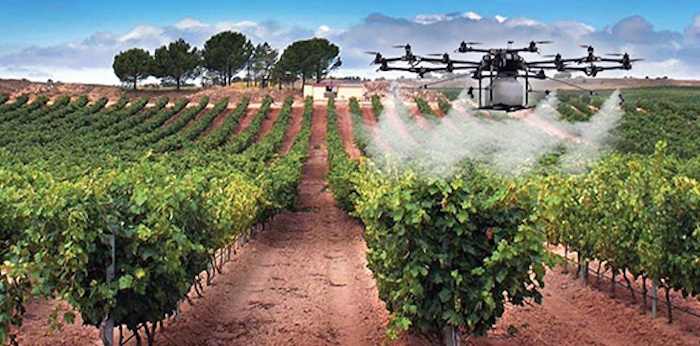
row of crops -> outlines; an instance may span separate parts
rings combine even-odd
[[[388,155],[351,163],[332,125],[335,109],[329,103],[329,182],[340,205],[364,222],[368,262],[376,280],[380,295],[393,315],[388,334],[393,335],[412,326],[433,335],[458,330],[474,335],[484,335],[504,312],[505,303],[522,304],[529,299],[540,302],[545,266],[558,262],[544,244],[563,245],[579,253],[582,262],[601,261],[614,272],[627,273],[689,296],[700,295],[700,159],[688,149],[697,139],[682,135],[700,125],[697,104],[650,102],[641,99],[625,107],[626,111],[617,128],[617,137],[609,144],[613,148],[583,173],[569,174],[556,170],[556,154],[553,160],[554,169],[532,171],[528,174],[508,176],[496,173],[491,167],[477,162],[464,162],[456,172],[446,177],[428,176],[393,158],[401,155],[401,147],[392,148]],[[369,132],[364,126],[355,126],[356,146],[366,151]],[[579,108],[584,100],[578,98],[561,101],[570,109]],[[593,110],[599,107],[590,99],[585,108]],[[350,110],[357,115],[359,108],[352,100]],[[405,123],[415,121],[410,117],[398,116]],[[415,131],[421,127],[405,126]]]
[[[272,98],[265,99],[248,127],[236,136],[233,131],[241,117],[248,111],[248,99],[242,99],[232,111],[227,109],[228,100],[210,106],[207,98],[190,108],[184,100],[171,103],[164,97],[149,107],[146,100],[120,100],[108,107],[106,98],[89,104],[84,96],[76,99],[60,98],[47,106],[47,98],[22,96],[10,103],[5,99],[0,106],[0,235],[3,278],[0,282],[0,340],[12,343],[16,325],[21,323],[24,304],[30,296],[50,297],[65,301],[80,314],[84,323],[98,327],[109,323],[135,332],[144,327],[149,344],[153,341],[156,324],[175,311],[193,286],[201,286],[200,273],[217,269],[216,255],[223,249],[230,248],[238,238],[292,204],[308,149],[312,108],[311,100],[306,101],[302,128],[289,151],[280,155],[281,145],[291,117],[292,98],[285,99],[270,132],[263,138],[257,138],[263,120],[271,112]],[[73,322],[74,313],[55,311],[55,321]],[[214,118],[227,117],[219,126],[213,127]]]

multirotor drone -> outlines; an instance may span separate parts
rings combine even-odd
[[[378,71],[404,71],[418,74],[420,78],[431,72],[443,72],[450,73],[460,70],[466,70],[472,78],[478,80],[478,101],[479,109],[514,111],[528,108],[529,93],[533,91],[529,79],[548,79],[566,84],[570,84],[547,76],[544,70],[555,70],[561,72],[572,71],[581,72],[593,78],[600,72],[607,70],[631,70],[633,62],[643,60],[630,58],[629,54],[607,54],[619,58],[607,58],[595,55],[594,47],[585,45],[588,54],[580,58],[562,58],[561,54],[542,56],[550,60],[527,62],[519,53],[540,53],[538,44],[548,44],[552,41],[531,41],[528,46],[521,48],[512,48],[513,41],[508,41],[508,48],[493,48],[489,49],[473,48],[480,43],[463,41],[455,51],[461,53],[484,53],[480,61],[462,60],[453,60],[448,53],[439,54],[415,55],[410,44],[394,46],[392,47],[404,49],[404,56],[387,58],[379,52],[365,52],[376,56],[371,64],[379,65]],[[423,87],[463,77],[459,76],[424,85]],[[440,64],[443,66],[429,67],[423,66],[422,63]],[[405,62],[407,67],[393,66],[389,64]],[[469,87],[469,95],[474,99],[474,87]],[[525,78],[525,85],[519,83],[518,78]],[[484,86],[484,78],[488,83]]]

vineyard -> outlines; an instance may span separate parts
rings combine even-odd
[[[161,344],[166,345],[237,344],[377,344],[388,338],[391,344],[558,344],[695,344],[700,337],[700,321],[678,316],[673,306],[700,314],[700,162],[697,156],[698,103],[688,101],[689,90],[660,91],[668,101],[658,103],[652,90],[637,90],[621,108],[615,92],[593,97],[564,93],[541,102],[536,110],[505,116],[475,111],[465,99],[428,103],[423,98],[373,97],[371,102],[293,102],[293,98],[225,99],[212,103],[205,97],[198,101],[124,98],[117,100],[38,96],[0,97],[0,234],[3,278],[0,282],[0,340],[30,344]],[[622,320],[612,335],[585,330],[606,325],[604,316]],[[599,285],[602,275],[623,278],[616,298],[607,297],[616,288]],[[586,317],[563,310],[586,311],[579,306],[607,308]],[[561,271],[571,266],[588,285]],[[676,316],[675,325],[659,324]],[[93,327],[87,332],[74,321]]]

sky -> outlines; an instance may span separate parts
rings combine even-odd
[[[241,1],[205,0],[201,1],[157,0],[148,1],[24,0],[0,0],[0,78],[24,78],[40,81],[50,79],[71,82],[119,84],[111,68],[115,53],[135,47],[143,48],[152,52],[158,47],[181,37],[199,48],[210,37],[220,31],[229,30],[242,32],[255,43],[268,42],[281,51],[294,40],[323,36],[340,46],[344,65],[334,75],[380,76],[368,64],[372,57],[362,53],[368,50],[379,50],[388,55],[401,54],[390,45],[411,43],[418,54],[453,51],[462,40],[483,42],[486,46],[504,46],[509,39],[525,46],[530,40],[554,40],[554,44],[542,48],[544,54],[561,53],[566,56],[579,56],[585,53],[578,44],[593,44],[599,53],[628,53],[645,58],[630,71],[605,73],[612,76],[642,76],[700,79],[700,3],[696,0],[649,0],[527,1],[505,0],[457,1],[360,0],[348,1],[279,1],[271,0]]]

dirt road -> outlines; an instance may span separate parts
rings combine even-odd
[[[298,198],[299,211],[280,214],[224,268],[224,275],[215,277],[215,284],[205,291],[205,298],[196,300],[194,306],[185,306],[181,321],[167,326],[165,333],[157,335],[157,345],[373,345],[381,343],[388,315],[378,298],[374,281],[365,265],[365,245],[362,239],[361,225],[335,206],[325,178],[327,167],[327,152],[325,142],[325,108],[316,108],[313,117],[313,129],[310,146],[310,157],[304,168]]]

